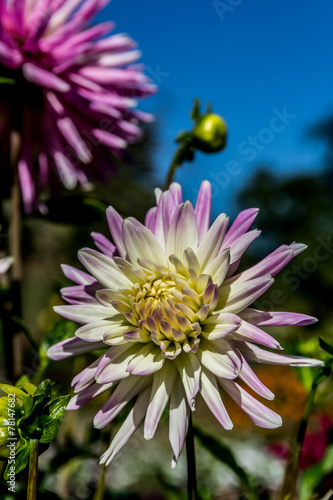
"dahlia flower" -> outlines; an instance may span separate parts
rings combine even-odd
[[[150,119],[149,115],[130,109],[136,105],[136,98],[144,97],[154,92],[154,87],[142,73],[142,66],[132,65],[140,56],[135,44],[128,36],[121,34],[105,37],[113,27],[113,23],[107,22],[89,26],[90,22],[109,0],[25,0],[18,2],[0,0],[0,79],[1,83],[0,110],[0,131],[2,159],[13,145],[13,131],[18,132],[21,138],[18,145],[16,140],[14,155],[18,156],[18,172],[24,205],[27,211],[35,208],[39,193],[44,187],[53,188],[61,182],[68,188],[89,186],[88,180],[102,177],[107,164],[98,150],[99,145],[106,147],[116,156],[121,156],[125,147],[139,138],[141,133],[137,122]],[[96,163],[91,165],[93,157]]]
[[[307,325],[317,320],[307,315],[287,312],[266,312],[248,307],[273,284],[273,276],[307,246],[300,244],[282,245],[258,264],[239,274],[235,274],[244,250],[261,234],[258,230],[249,230],[258,212],[256,208],[242,211],[230,227],[228,218],[223,212],[209,228],[211,204],[211,184],[205,180],[201,186],[195,207],[188,201],[182,202],[181,186],[174,182],[166,192],[156,190],[157,205],[148,211],[144,225],[131,217],[124,220],[111,206],[106,211],[113,243],[99,233],[91,234],[99,251],[87,248],[79,251],[79,258],[88,273],[67,265],[63,267],[65,276],[77,284],[61,290],[63,297],[70,304],[54,308],[64,317],[82,324],[75,336],[51,347],[47,354],[55,360],[95,350],[107,349],[102,355],[73,379],[75,394],[67,409],[77,409],[96,396],[109,389],[112,394],[93,420],[96,428],[103,428],[135,397],[135,403],[101,460],[108,465],[144,419],[144,435],[147,440],[153,437],[162,414],[169,402],[169,436],[174,455],[173,464],[177,463],[187,432],[190,412],[194,410],[198,393],[224,429],[231,429],[233,425],[223,402],[223,394],[227,392],[258,426],[271,429],[281,426],[281,418],[246,391],[244,383],[262,398],[273,399],[274,395],[258,378],[249,363],[258,363],[300,366],[319,366],[321,361],[280,353],[281,345],[260,327]]]

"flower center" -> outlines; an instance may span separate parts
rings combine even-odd
[[[154,342],[168,359],[173,359],[183,352],[196,352],[200,342],[201,324],[207,317],[211,315],[216,306],[219,296],[218,287],[212,283],[211,277],[205,275],[186,277],[178,273],[174,273],[166,269],[154,269],[153,272],[143,274],[141,283],[137,283],[130,288],[121,290],[114,294],[114,300],[110,300],[114,307],[126,317],[127,321],[133,325],[134,329],[124,334],[124,338],[128,341],[145,343]]]

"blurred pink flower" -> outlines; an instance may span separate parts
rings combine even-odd
[[[13,144],[11,131],[18,131],[21,137],[20,143],[16,145],[18,157],[18,171],[24,205],[28,212],[35,208],[40,191],[45,187],[53,188],[61,181],[68,189],[77,186],[88,187],[89,181],[105,176],[105,169],[110,168],[97,146],[105,146],[116,156],[121,156],[128,143],[136,141],[142,134],[137,122],[150,120],[150,115],[130,109],[136,106],[136,99],[150,95],[156,89],[142,72],[142,66],[132,65],[140,56],[135,43],[127,35],[121,34],[105,37],[113,27],[113,23],[106,22],[88,26],[95,15],[108,4],[108,0],[0,0],[0,81],[2,79],[0,101],[0,129],[2,160]],[[34,167],[36,158],[40,167]]]
[[[64,274],[77,284],[62,290],[63,297],[70,305],[55,307],[57,312],[67,318],[83,325],[76,332],[76,337],[61,342],[48,349],[48,355],[55,360],[99,349],[108,349],[105,353],[73,379],[75,394],[67,409],[76,409],[106,390],[112,389],[112,394],[94,419],[95,428],[103,428],[137,395],[136,401],[127,418],[102,458],[102,462],[108,464],[144,420],[144,435],[147,440],[153,437],[163,412],[169,401],[170,429],[169,436],[176,464],[187,432],[190,412],[194,410],[196,397],[200,393],[210,410],[225,429],[231,429],[233,425],[221,398],[220,390],[227,392],[258,426],[271,429],[281,426],[281,418],[247,392],[239,382],[246,384],[261,397],[271,400],[274,396],[255,374],[248,362],[301,366],[319,366],[321,361],[277,353],[261,348],[282,349],[279,343],[260,327],[312,324],[316,320],[310,316],[287,312],[264,312],[248,307],[273,284],[275,275],[296,255],[306,249],[305,245],[294,243],[280,247],[255,266],[235,275],[241,257],[247,248],[261,233],[257,230],[249,230],[258,212],[257,208],[242,211],[228,229],[229,219],[223,212],[209,228],[211,205],[211,184],[205,180],[201,186],[195,208],[189,201],[182,202],[181,185],[173,183],[167,191],[156,190],[157,206],[148,211],[144,226],[133,218],[123,219],[111,206],[106,211],[113,243],[99,233],[92,234],[99,251],[86,248],[79,252],[79,259],[90,274],[69,266],[63,266]]]

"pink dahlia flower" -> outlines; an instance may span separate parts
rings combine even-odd
[[[149,116],[130,109],[136,105],[136,99],[150,95],[155,89],[142,72],[142,66],[132,65],[140,56],[135,43],[127,36],[122,34],[106,37],[114,25],[109,22],[88,26],[92,19],[107,4],[109,0],[34,0],[12,1],[0,0],[0,78],[1,82],[0,109],[0,131],[2,159],[14,144],[12,131],[17,131],[21,139],[15,146],[14,155],[18,157],[18,171],[25,208],[29,211],[35,208],[39,193],[44,187],[53,188],[60,180],[68,189],[78,185],[86,187],[92,179],[102,177],[107,166],[98,150],[99,145],[106,147],[116,156],[120,156],[127,144],[137,140],[141,133],[138,123],[142,120],[149,120]]]
[[[74,410],[110,388],[113,393],[93,420],[96,428],[104,428],[133,398],[137,400],[100,462],[108,464],[144,420],[144,435],[147,440],[153,437],[162,414],[169,403],[170,440],[174,455],[173,464],[177,462],[187,432],[189,417],[199,393],[212,413],[226,430],[234,427],[223,403],[223,394],[227,392],[258,426],[271,429],[281,425],[281,418],[246,391],[240,381],[244,383],[261,397],[270,400],[275,396],[258,378],[250,366],[249,362],[298,366],[319,366],[321,361],[283,354],[279,343],[261,328],[266,326],[307,325],[317,320],[307,315],[287,312],[264,312],[248,307],[274,283],[273,276],[306,247],[300,244],[283,245],[255,266],[235,275],[242,254],[261,233],[257,230],[249,230],[258,212],[256,208],[242,211],[228,229],[229,218],[222,213],[209,228],[211,205],[211,184],[205,180],[201,186],[195,208],[189,201],[183,202],[180,184],[173,183],[165,193],[156,189],[157,206],[148,211],[144,226],[134,218],[123,219],[111,206],[106,211],[113,243],[100,234],[91,234],[99,251],[86,248],[79,252],[79,259],[89,273],[67,266],[63,267],[65,275],[77,284],[62,290],[63,297],[70,305],[56,307],[56,311],[66,318],[82,324],[75,336],[51,347],[47,354],[55,360],[99,349],[106,349],[105,353],[73,379],[75,395],[67,408]]]

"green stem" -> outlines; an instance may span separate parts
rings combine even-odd
[[[37,439],[30,439],[30,446],[29,469],[28,483],[27,492],[27,500],[36,500],[37,488],[38,466],[38,457],[39,445]]]
[[[191,145],[191,140],[186,141],[182,142],[176,151],[171,164],[168,172],[165,186],[165,190],[167,190],[172,182],[176,171],[182,164],[183,163],[188,160],[188,156],[187,154]]]
[[[323,368],[319,374],[315,378],[312,384],[311,390],[308,397],[304,413],[299,425],[296,437],[290,451],[288,463],[281,492],[280,500],[294,500],[296,497],[297,486],[299,473],[299,465],[310,414],[312,409],[317,389],[320,383],[327,378],[326,368]]]
[[[196,475],[195,453],[194,444],[194,434],[192,420],[192,415],[190,415],[188,431],[186,439],[187,468],[188,480],[188,489],[187,487],[188,495],[188,500],[198,500],[197,484]]]
[[[105,496],[105,482],[106,468],[104,464],[100,466],[100,474],[97,487],[94,495],[93,500],[103,500]]]

